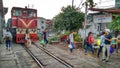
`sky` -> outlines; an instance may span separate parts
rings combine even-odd
[[[7,19],[11,17],[10,11],[11,13],[11,8],[15,6],[18,7],[23,7],[24,9],[24,7],[29,5],[29,8],[32,8],[37,9],[38,13],[38,17],[43,17],[47,19],[51,19],[60,12],[62,7],[64,6],[65,7],[68,5],[72,5],[72,0],[3,0],[3,5],[4,7],[8,7],[8,12],[5,16],[6,20]],[[86,0],[74,0],[74,4],[77,8],[81,2],[82,1],[83,2]],[[112,0],[93,0],[97,3],[100,1],[104,2],[105,1],[114,1]],[[84,8],[81,10],[84,11]]]
[[[24,7],[29,5],[30,8],[34,8],[38,10],[38,17],[43,17],[47,19],[51,19],[60,12],[60,11],[63,6],[67,7],[65,6],[70,5],[72,4],[72,0],[3,0],[3,3],[4,7],[8,7],[8,12],[5,16],[6,18],[10,18],[11,17],[10,12],[11,12],[11,8],[14,6],[19,7],[23,7],[24,9]],[[80,0],[76,0],[75,2],[74,0],[74,5],[78,6],[81,1]]]

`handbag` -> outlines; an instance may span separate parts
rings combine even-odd
[[[114,51],[114,49],[111,45],[110,47],[110,53],[112,54]]]
[[[40,44],[44,46],[45,45],[45,41],[43,39],[42,41],[41,39]]]
[[[72,45],[70,44],[67,46],[70,48],[72,48]]]

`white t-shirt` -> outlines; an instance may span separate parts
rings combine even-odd
[[[74,42],[74,39],[73,34],[70,34],[69,36],[70,42]]]

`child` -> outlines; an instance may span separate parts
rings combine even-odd
[[[100,39],[101,43],[100,42],[100,47],[98,51],[97,57],[99,58],[99,55],[102,50],[102,49],[105,44],[105,32],[102,32]]]

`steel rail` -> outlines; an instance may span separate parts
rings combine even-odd
[[[35,62],[36,60],[36,62],[40,68],[45,68],[42,62],[37,58],[35,56],[27,47],[23,46],[24,48],[34,60]]]
[[[34,43],[34,45],[49,55],[55,59],[69,68],[74,68],[73,65],[70,64],[64,60],[63,60],[60,58],[56,56],[46,49],[41,46],[38,46],[38,45]]]

